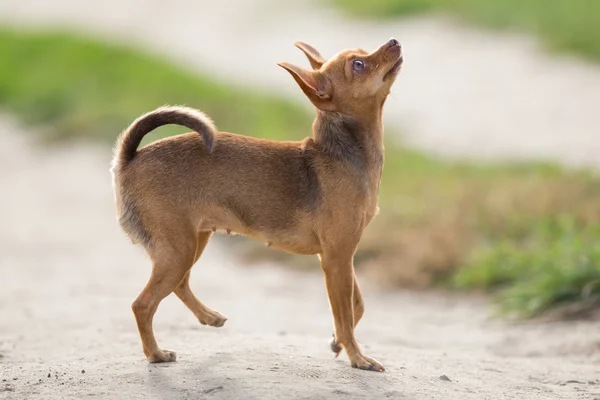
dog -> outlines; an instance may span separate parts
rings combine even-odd
[[[176,352],[160,349],[153,333],[152,320],[160,301],[173,291],[203,324],[221,328],[227,319],[201,302],[189,288],[190,269],[199,258],[213,233],[218,230],[249,236],[275,248],[294,253],[319,256],[335,324],[331,347],[336,356],[344,348],[352,367],[383,372],[384,368],[378,361],[363,354],[354,336],[354,330],[364,313],[364,303],[354,270],[353,259],[363,231],[378,212],[378,194],[384,160],[382,111],[384,104],[403,62],[402,50],[398,41],[392,38],[371,53],[361,49],[345,50],[326,61],[313,46],[300,42],[294,43],[306,56],[312,68],[306,69],[285,62],[277,64],[289,72],[316,109],[312,136],[298,142],[272,141],[218,131],[209,117],[196,109],[180,106],[161,107],[136,119],[117,139],[111,170],[119,224],[132,241],[143,246],[152,261],[152,271],[148,282],[132,305],[145,355],[150,363],[176,361]],[[195,131],[156,141],[137,151],[142,139],[150,131],[167,124],[178,124]]]

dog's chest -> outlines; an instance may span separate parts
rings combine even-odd
[[[377,198],[376,195],[374,201],[370,204],[367,210],[364,223],[365,227],[368,225],[379,212],[380,210],[378,206]]]
[[[368,188],[367,203],[367,207],[365,219],[365,226],[369,224],[374,217],[378,214],[380,210],[378,204],[378,196],[380,185],[382,173],[383,164],[382,163],[373,169],[367,181]]]

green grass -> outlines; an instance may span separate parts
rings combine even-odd
[[[571,312],[583,313],[600,307],[600,237],[597,226],[589,227],[582,226],[569,217],[564,216],[541,223],[535,227],[540,231],[522,241],[503,240],[487,248],[482,248],[475,252],[465,267],[458,271],[452,278],[451,282],[454,287],[463,289],[482,288],[496,291],[504,313],[510,314],[520,317],[540,314],[554,308],[576,304],[577,308],[569,308]]]
[[[221,130],[240,132],[272,138],[287,139],[303,137],[309,130],[310,118],[295,105],[270,96],[263,95],[222,84],[162,61],[159,57],[135,51],[124,46],[111,45],[63,33],[41,34],[0,30],[0,106],[17,114],[27,123],[48,128],[45,133],[50,138],[82,137],[113,141],[120,132],[137,116],[165,104],[185,104],[202,109],[212,116]],[[152,137],[167,135],[183,129],[161,128],[161,133]]]
[[[418,152],[387,144],[386,163],[381,190],[381,214],[367,230],[356,258],[356,264],[375,279],[395,287],[428,287],[442,282],[458,289],[484,289],[495,293],[503,310],[525,316],[536,315],[554,307],[569,304],[595,305],[600,292],[600,234],[597,228],[600,221],[600,180],[588,172],[566,172],[555,166],[542,164],[488,165],[443,162]],[[155,57],[124,46],[110,45],[93,40],[62,33],[27,33],[0,29],[0,106],[42,131],[42,140],[77,138],[101,140],[111,145],[118,133],[140,114],[163,104],[185,104],[205,110],[223,130],[280,140],[301,139],[309,134],[312,117],[296,104],[274,97],[230,86],[188,71]],[[247,256],[290,258],[271,249],[265,254],[262,245],[244,249]],[[163,128],[150,139],[181,131]],[[303,257],[303,261],[317,266],[315,258]]]
[[[394,149],[386,164],[382,189],[382,215],[374,221],[374,227],[365,238],[362,249],[369,254],[378,254],[363,267],[386,285],[398,286],[411,282],[413,286],[426,287],[440,283],[461,290],[479,289],[495,294],[503,312],[519,317],[537,316],[555,307],[576,304],[592,309],[600,306],[600,181],[596,175],[586,172],[564,171],[552,165],[483,165],[437,162],[419,154]]]
[[[388,18],[399,16],[438,12],[450,14],[487,27],[517,29],[530,32],[538,36],[553,49],[574,52],[600,61],[600,2],[595,0],[373,0],[369,1],[355,0],[331,0],[345,10],[355,15]]]

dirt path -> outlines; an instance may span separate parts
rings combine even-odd
[[[302,39],[318,47],[326,57],[346,47],[359,46],[371,49],[393,35],[404,44],[406,60],[393,97],[386,106],[387,126],[406,127],[407,140],[411,144],[443,155],[480,158],[548,158],[570,164],[600,166],[598,132],[600,124],[600,68],[571,58],[543,54],[535,41],[520,37],[487,33],[461,27],[443,20],[427,19],[383,23],[351,21],[323,8],[322,2],[311,1],[245,0],[214,1],[200,0],[106,0],[97,2],[66,0],[3,0],[0,4],[0,21],[83,30],[138,44],[189,66],[235,82],[287,94],[307,105],[289,76],[275,64],[280,61],[307,63],[291,43]]]
[[[179,352],[178,363],[167,365],[148,365],[143,358],[130,304],[149,275],[149,264],[140,250],[130,245],[116,225],[108,167],[108,149],[76,145],[51,150],[34,148],[30,134],[6,119],[0,119],[0,187],[6,188],[0,197],[0,268],[0,355],[0,398],[12,399],[151,398],[235,398],[254,399],[307,398],[506,399],[589,399],[600,396],[600,346],[597,323],[510,325],[488,320],[484,303],[432,294],[399,293],[382,294],[365,287],[367,312],[357,331],[367,353],[381,360],[389,371],[383,374],[352,370],[344,357],[334,361],[327,346],[332,324],[321,275],[300,273],[270,266],[245,268],[227,255],[225,239],[213,241],[192,275],[192,285],[201,299],[230,318],[224,329],[202,327],[173,295],[164,300],[154,322],[161,345]],[[451,382],[439,379],[446,374]]]

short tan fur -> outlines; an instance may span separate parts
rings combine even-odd
[[[382,112],[384,104],[403,61],[401,47],[394,38],[370,53],[360,49],[343,51],[326,61],[312,46],[299,42],[294,44],[307,55],[312,70],[285,63],[278,64],[289,72],[316,109],[312,136],[300,142],[278,142],[218,131],[212,121],[200,111],[186,107],[162,107],[140,117],[125,130],[117,141],[112,168],[118,219],[123,229],[134,242],[142,245],[152,261],[152,272],[148,282],[132,305],[146,357],[151,362],[167,362],[176,360],[176,353],[158,348],[152,326],[153,315],[162,299],[173,291],[203,324],[220,327],[227,319],[203,304],[192,292],[189,285],[189,273],[214,231],[221,230],[249,236],[276,248],[295,253],[319,255],[335,324],[335,333],[330,345],[336,354],[345,349],[352,367],[383,372],[383,366],[377,361],[363,354],[354,336],[354,329],[364,313],[363,299],[354,272],[353,259],[363,231],[378,211],[377,200],[384,158]],[[144,135],[164,124],[180,124],[195,131],[157,141],[137,150]]]

